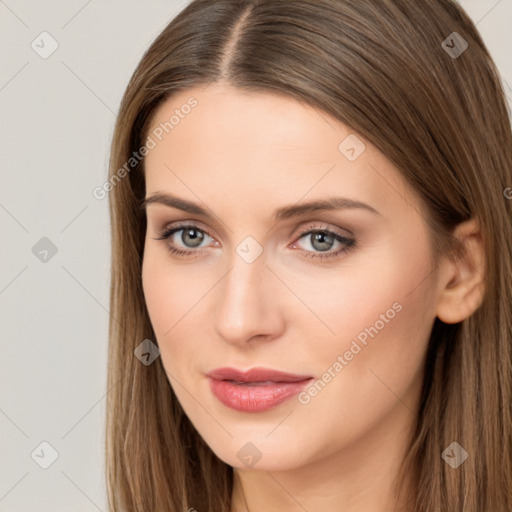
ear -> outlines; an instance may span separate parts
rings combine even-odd
[[[464,256],[458,257],[446,255],[442,257],[441,268],[439,275],[439,292],[436,313],[438,318],[442,321],[449,324],[460,322],[469,317],[482,303],[485,287],[485,249],[479,224],[473,218],[458,225],[455,229],[453,234],[462,242],[465,252]]]

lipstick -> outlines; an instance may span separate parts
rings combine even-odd
[[[211,371],[206,374],[209,379],[211,391],[221,403],[233,409],[244,412],[262,412],[277,406],[283,402],[301,392],[309,383],[313,377],[309,375],[298,375],[260,367],[244,371],[233,368],[219,368]]]

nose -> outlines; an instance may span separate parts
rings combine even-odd
[[[250,341],[258,337],[262,340],[268,340],[279,336],[284,322],[279,304],[279,281],[267,267],[263,252],[252,264],[247,262],[236,253],[230,261],[231,269],[217,288],[216,293],[218,298],[215,319],[215,329],[221,339],[233,345],[244,346]]]

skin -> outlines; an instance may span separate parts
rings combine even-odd
[[[156,111],[151,128],[165,121],[192,96],[199,102],[146,156],[146,198],[157,192],[170,193],[208,208],[216,217],[208,219],[157,203],[148,204],[142,278],[145,299],[170,384],[188,417],[215,454],[235,470],[232,512],[340,510],[346,512],[393,511],[392,485],[416,414],[429,335],[436,315],[448,323],[462,321],[478,307],[482,298],[483,251],[477,223],[469,220],[455,232],[468,246],[467,263],[442,259],[436,272],[428,248],[428,232],[417,195],[401,178],[397,169],[371,143],[357,135],[367,148],[352,162],[337,147],[353,131],[326,114],[281,94],[241,91],[217,82],[205,89],[197,87],[176,94]],[[250,413],[228,409],[211,393],[204,372],[229,365],[243,370],[259,366],[321,378],[363,330],[374,325],[396,302],[402,307],[352,359],[305,405],[295,397],[266,412]],[[273,222],[271,213],[278,207],[335,195],[352,198],[373,206],[381,215],[360,209],[326,211]],[[325,253],[306,231],[325,229],[356,240],[355,249],[324,260],[308,258],[305,254],[332,254],[344,244],[334,241]],[[157,240],[163,229],[180,221],[192,222],[205,236],[199,247],[180,230],[167,240]],[[237,254],[236,247],[249,235],[259,242],[263,252],[250,264]],[[236,454],[250,441],[262,455],[255,465],[249,468]],[[192,256],[174,256],[168,250],[173,243],[178,249],[196,251]]]

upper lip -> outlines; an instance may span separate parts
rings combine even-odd
[[[205,374],[214,380],[229,380],[237,382],[263,382],[267,381],[278,382],[298,382],[313,378],[309,375],[303,375],[293,374],[281,371],[260,367],[254,368],[244,371],[234,368],[225,367],[221,368],[217,368]]]

